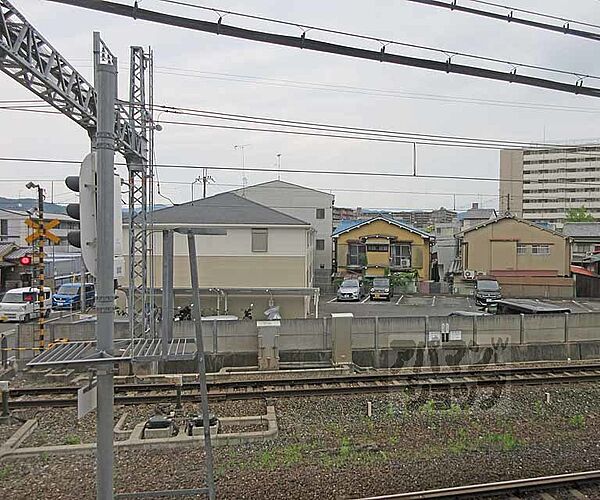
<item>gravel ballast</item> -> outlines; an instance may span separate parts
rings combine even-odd
[[[591,383],[568,386],[509,387],[432,393],[403,392],[273,400],[279,424],[279,436],[274,442],[215,448],[215,467],[219,499],[328,499],[349,498],[589,470],[600,469],[600,443],[596,435],[600,420],[600,387]],[[0,498],[95,499],[94,456],[43,456],[33,459],[5,460],[0,463]],[[163,450],[118,450],[115,460],[115,484],[118,492],[202,486],[204,469],[201,450],[183,449]],[[262,400],[213,404],[210,409],[219,416],[263,415],[267,406]],[[139,418],[150,408],[138,408]],[[372,417],[367,416],[368,401],[372,409]],[[58,413],[69,410],[51,410]]]

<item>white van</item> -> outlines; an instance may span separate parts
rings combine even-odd
[[[0,321],[8,321],[27,322],[32,319],[40,317],[39,289],[32,287],[13,289],[7,291],[0,303]],[[52,290],[48,287],[43,287],[44,299],[44,316],[47,317],[51,314],[52,300]]]

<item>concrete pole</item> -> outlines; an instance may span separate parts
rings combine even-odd
[[[209,500],[215,500],[216,496],[213,469],[213,456],[210,432],[208,394],[206,378],[206,367],[202,333],[200,300],[197,257],[196,255],[195,236],[192,234],[188,234],[188,248],[190,263],[190,269],[193,303],[192,312],[195,328],[197,354],[201,400],[201,405],[203,420],[204,442],[206,466],[206,479],[209,496]]]
[[[97,151],[97,310],[96,336],[98,350],[112,353],[114,333],[114,159],[115,139],[114,135],[115,115],[115,102],[117,83],[117,63],[116,58],[112,64],[98,64],[96,70],[98,79],[97,84],[98,99],[96,147]],[[113,500],[113,431],[114,405],[113,368],[111,363],[97,368],[97,467],[96,488],[98,500]]]
[[[86,293],[85,289],[86,277],[86,270],[84,261],[81,255],[80,262],[80,287],[81,285],[80,292],[80,310],[83,314],[86,309]]]
[[[161,335],[163,350],[163,357],[166,356],[166,347],[173,337],[173,327],[174,313],[173,309],[174,305],[173,300],[173,268],[174,250],[173,243],[174,235],[172,230],[164,230],[162,233],[162,240],[163,248],[162,252],[163,258],[162,289],[162,314]]]

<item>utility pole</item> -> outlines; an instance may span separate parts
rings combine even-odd
[[[208,182],[214,182],[214,180],[211,175],[210,177],[208,174],[208,170],[207,168],[203,168],[203,174],[202,178],[203,186],[203,198],[206,198],[207,186]]]
[[[202,178],[203,177],[199,176],[192,181],[191,186],[191,201],[195,200],[194,199],[194,184],[200,182]]]
[[[37,257],[36,261],[37,265],[37,284],[38,292],[37,299],[39,308],[38,327],[38,346],[40,351],[43,351],[45,347],[45,294],[44,292],[45,280],[44,245],[45,232],[44,225],[44,192],[41,186],[29,181],[26,185],[27,189],[37,189],[38,199],[38,205],[37,209],[38,215],[37,220],[39,236],[36,240],[34,253]]]
[[[98,78],[97,85],[98,102],[96,143],[97,159],[97,312],[96,334],[98,351],[112,355],[114,331],[114,196],[115,104],[117,81],[117,59],[113,58],[109,63],[101,61],[96,68]],[[113,367],[112,363],[98,366],[97,377],[97,469],[96,484],[98,500],[113,500],[113,462],[114,392]]]

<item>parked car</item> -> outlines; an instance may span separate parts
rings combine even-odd
[[[40,313],[39,288],[27,287],[25,288],[18,288],[9,290],[4,296],[0,305],[0,321],[6,321],[27,322],[32,319],[40,317]],[[52,290],[48,287],[44,287],[43,292],[44,316],[47,317],[51,314],[52,300]]]
[[[389,301],[393,295],[393,288],[391,284],[390,279],[386,278],[374,278],[373,281],[372,286],[370,290],[370,300],[379,300],[381,299]]]
[[[54,310],[75,310],[81,308],[81,283],[68,283],[60,286],[58,290],[53,296],[52,304]],[[86,307],[92,307],[95,303],[95,287],[93,283],[85,283],[85,303]]]
[[[502,299],[501,289],[500,285],[496,279],[492,277],[484,277],[482,276],[476,280],[475,299],[476,304],[480,306],[484,306]]]
[[[362,298],[364,294],[363,289],[361,282],[357,279],[345,279],[342,283],[338,289],[337,294],[337,301],[358,301]]]

